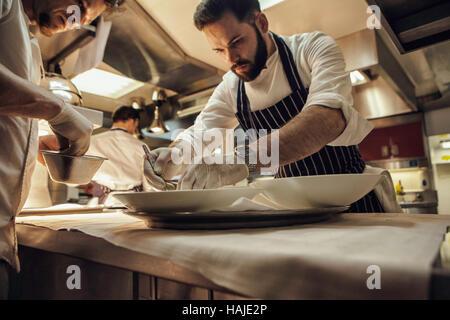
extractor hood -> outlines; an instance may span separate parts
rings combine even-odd
[[[174,91],[180,94],[189,94],[218,84],[221,80],[221,72],[217,69],[188,56],[184,52],[167,34],[145,11],[136,1],[126,1],[123,13],[112,18],[113,26],[106,46],[104,62],[129,77],[136,80]]]
[[[370,81],[367,83],[353,87],[354,107],[367,119],[373,119],[391,116],[418,111],[414,86],[400,65],[384,43],[374,30],[365,29],[336,40],[344,55],[347,67],[346,71],[351,72],[357,70],[363,73]]]
[[[156,88],[165,89],[180,95],[187,95],[213,87],[220,83],[223,73],[222,71],[185,54],[183,50],[136,1],[126,1],[119,12],[104,18],[113,23],[106,46],[102,65],[107,65],[122,75],[146,84],[146,88]],[[64,76],[71,77],[76,76],[73,72],[78,50],[83,47],[95,38],[96,24],[56,35],[52,38],[48,38],[38,35],[43,57],[47,70],[54,72],[55,66],[61,65]],[[147,94],[151,97],[152,91]]]
[[[365,0],[370,5],[377,6],[380,10],[381,16],[380,18],[382,25],[386,30],[399,51],[402,54],[444,41],[450,39],[450,2],[447,0]]]

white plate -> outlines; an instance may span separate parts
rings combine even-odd
[[[194,190],[181,190],[158,192],[121,193],[119,192],[111,194],[121,202],[128,208],[136,211],[157,212],[188,212],[209,211],[219,209],[228,206],[241,197],[245,197],[250,199],[261,192],[258,188],[226,188],[216,189]]]
[[[372,174],[342,174],[340,175],[325,175],[296,177],[257,181],[251,184],[252,187],[263,189],[262,194],[278,205],[278,208],[293,209],[320,207],[334,207],[347,206],[359,200],[372,190],[380,180],[381,176]]]
[[[252,228],[267,227],[276,227],[319,222],[330,218],[335,214],[348,210],[348,207],[338,207],[336,208],[314,208],[298,210],[247,211],[235,212],[223,212],[219,211],[203,212],[192,212],[156,213],[142,212],[122,211],[126,214],[140,219],[146,222],[147,226],[151,228],[186,229],[208,229],[206,230],[221,229]]]

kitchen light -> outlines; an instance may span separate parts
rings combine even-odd
[[[352,85],[355,86],[367,83],[368,81],[367,77],[361,72],[359,71],[352,71],[351,73],[350,71],[350,76]]]
[[[446,140],[444,141],[440,141],[440,145],[442,149],[450,149],[450,140]]]
[[[117,99],[143,86],[144,83],[99,69],[94,68],[79,75],[72,79],[72,82],[77,86],[79,90],[93,94],[110,98]]]
[[[259,0],[261,8],[261,10],[265,10],[266,9],[274,6],[284,1],[285,0]]]
[[[163,120],[162,117],[159,112],[159,107],[157,106],[156,105],[154,115],[154,119],[150,126],[148,127],[147,131],[151,132],[155,134],[162,134],[168,131],[168,129],[166,128]]]

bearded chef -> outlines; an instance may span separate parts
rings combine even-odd
[[[67,22],[71,16],[67,13],[68,7],[75,5],[80,7],[80,24],[88,24],[107,9],[120,4],[118,0],[93,0],[89,1],[67,0],[0,0],[0,144],[3,148],[0,152],[0,299],[8,298],[8,278],[9,267],[19,271],[19,262],[17,254],[17,240],[15,230],[15,216],[22,208],[29,192],[30,182],[38,151],[38,119],[47,120],[55,135],[40,142],[42,146],[56,145],[65,153],[71,155],[83,155],[89,148],[92,124],[63,101],[37,85],[41,77],[42,63],[37,39],[33,38],[28,29],[33,25],[38,27],[41,33],[47,36],[66,30],[71,26]]]
[[[212,188],[233,184],[247,177],[249,165],[242,164],[226,165],[206,163],[186,165],[177,161],[187,149],[182,145],[188,142],[193,146],[196,138],[194,131],[198,128],[205,131],[216,128],[234,128],[240,125],[245,130],[279,130],[279,169],[274,178],[316,175],[351,174],[362,174],[366,168],[357,146],[373,128],[352,106],[351,83],[349,75],[345,70],[344,58],[336,42],[330,37],[320,32],[298,34],[288,37],[278,35],[269,31],[269,23],[257,0],[203,0],[198,6],[194,16],[195,26],[204,33],[212,49],[226,61],[231,70],[223,78],[204,109],[195,121],[195,125],[181,134],[171,148],[156,149],[150,154],[155,161],[153,172],[150,166],[146,167],[148,180],[156,187],[173,176],[182,174],[178,184],[181,189],[197,189]],[[373,190],[363,198],[351,205],[349,212],[387,212]],[[387,187],[389,199],[395,201],[392,182],[388,180]]]

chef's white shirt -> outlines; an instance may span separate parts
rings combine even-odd
[[[136,186],[143,185],[145,191],[151,191],[153,190],[147,182],[144,173],[144,168],[145,154],[142,147],[143,143],[127,132],[120,130],[111,130],[92,136],[90,147],[87,153],[89,155],[100,156],[109,159],[104,162],[95,175],[92,180],[113,190],[129,190]]]
[[[38,124],[36,119],[5,116],[0,116],[0,145],[2,149],[0,153],[0,259],[4,259],[16,269],[20,269],[17,253],[17,239],[15,229],[15,216],[21,211],[30,190],[32,174],[35,166],[38,149]],[[0,0],[0,63],[16,75],[38,85],[40,78],[40,67],[42,63],[39,46],[36,39],[31,39],[28,26],[30,22],[23,9],[21,0]]]
[[[292,53],[304,86],[310,90],[304,109],[317,105],[341,109],[345,117],[346,127],[342,134],[327,145],[334,146],[341,146],[358,145],[374,127],[353,108],[352,87],[349,73],[345,71],[345,62],[341,51],[335,40],[321,32],[313,32],[294,35],[289,37],[280,36],[288,46]],[[230,71],[224,75],[223,80],[216,88],[203,111],[198,116],[194,125],[179,135],[177,139],[187,140],[193,143],[195,129],[196,133],[215,129],[231,129],[237,127],[239,123],[235,115],[237,111],[237,97],[239,78]],[[251,111],[261,110],[270,107],[292,93],[277,49],[268,59],[266,67],[256,79],[245,83],[245,87]]]

